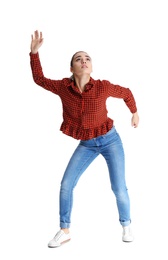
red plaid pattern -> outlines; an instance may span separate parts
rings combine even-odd
[[[108,97],[111,97],[123,99],[126,104],[132,113],[137,112],[136,103],[132,93],[129,88],[122,87],[118,85],[115,85],[106,80],[95,80],[92,78],[90,78],[90,82],[86,85],[85,91],[81,93],[75,83],[71,78],[64,78],[61,80],[53,80],[45,77],[43,73],[38,53],[34,54],[30,53],[30,63],[32,71],[33,78],[35,83],[40,86],[49,91],[50,91],[59,96],[62,102],[63,112],[63,121],[61,125],[60,129],[63,133],[72,137],[79,140],[88,140],[107,133],[111,129],[113,125],[113,120],[107,116],[106,101]]]

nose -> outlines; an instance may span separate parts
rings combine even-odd
[[[86,62],[83,58],[82,61],[81,59],[82,63],[86,63]]]

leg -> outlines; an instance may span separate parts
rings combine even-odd
[[[131,220],[130,219],[130,201],[126,185],[125,178],[125,159],[123,147],[119,134],[118,134],[115,129],[112,134],[107,137],[109,140],[108,145],[105,145],[102,150],[101,153],[104,157],[106,161],[108,166],[110,179],[111,183],[111,186],[116,198],[117,206],[119,214],[119,220],[122,226],[126,226],[130,224]]]
[[[80,143],[74,152],[68,164],[61,182],[60,195],[60,227],[63,229],[69,229],[71,220],[70,219],[73,202],[73,190],[82,174],[90,164],[98,155],[99,153],[94,149],[87,147],[86,147],[82,145]]]

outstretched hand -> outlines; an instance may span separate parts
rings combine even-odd
[[[30,49],[31,47],[31,53],[35,54],[36,53],[37,53],[39,48],[40,48],[43,43],[43,41],[42,32],[39,33],[37,29],[34,33],[34,35],[31,35],[31,40],[32,38]]]

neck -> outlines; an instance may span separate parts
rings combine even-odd
[[[80,91],[83,92],[85,89],[86,84],[90,81],[90,75],[87,74],[87,75],[78,76],[74,75],[75,82]]]

